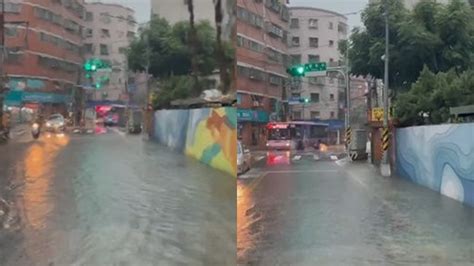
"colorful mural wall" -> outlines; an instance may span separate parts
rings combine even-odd
[[[472,206],[474,207],[474,123],[468,124],[451,124],[443,125],[414,127],[398,129],[396,134],[397,160],[397,171],[399,175],[419,184],[439,192],[442,194]]]
[[[237,148],[236,144],[237,136],[237,116],[235,108],[201,108],[203,109],[179,110],[162,110],[155,112],[154,119],[154,137],[157,141],[174,149],[182,152],[212,167],[230,174],[236,177]]]

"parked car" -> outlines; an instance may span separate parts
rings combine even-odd
[[[238,165],[237,174],[239,175],[245,173],[245,172],[250,170],[251,166],[251,155],[250,150],[246,149],[246,148],[239,140],[237,150],[238,151],[237,158],[237,167]]]
[[[65,121],[64,117],[60,114],[53,114],[46,119],[44,127],[45,131],[52,132],[64,132],[65,128]]]
[[[118,114],[112,113],[114,114],[109,114],[105,117],[104,121],[104,125],[107,126],[116,126],[118,124],[119,118]]]

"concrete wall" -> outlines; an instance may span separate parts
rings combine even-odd
[[[472,206],[474,205],[474,123],[468,124],[457,124],[430,126],[411,127],[397,130],[396,137],[397,141],[397,170],[398,174],[415,182],[439,192],[447,196]]]
[[[235,108],[205,108],[201,109],[181,110],[164,110],[156,111],[154,115],[154,129],[153,136],[155,140],[174,149],[182,152],[212,167],[230,174],[236,177],[237,147],[236,149],[237,131],[237,120]]]

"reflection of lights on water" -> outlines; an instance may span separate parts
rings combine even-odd
[[[47,141],[40,144],[36,143],[27,150],[24,160],[25,172],[24,178],[25,184],[23,192],[24,206],[26,216],[30,226],[31,226],[35,229],[39,229],[45,226],[48,214],[52,212],[54,207],[53,202],[50,201],[51,180],[54,176],[52,170],[55,159],[59,152],[68,142],[67,138],[62,138],[61,141]],[[49,133],[47,136],[51,136]]]
[[[251,217],[247,215],[247,211],[255,206],[252,198],[251,187],[238,182],[237,187],[237,249],[242,251],[242,248],[248,248],[254,245],[254,240],[248,226],[252,223]]]
[[[320,151],[324,152],[328,150],[328,146],[324,144],[320,144]]]

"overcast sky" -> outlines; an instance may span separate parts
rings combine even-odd
[[[321,8],[326,9],[340,13],[344,14],[354,12],[360,11],[365,7],[369,0],[290,0],[290,6],[309,6]],[[139,22],[144,22],[149,20],[150,14],[150,0],[102,0],[98,2],[115,3],[124,5],[130,7],[136,11],[136,17]],[[349,25],[352,27],[361,25],[360,18],[360,12],[355,15],[347,15]]]

